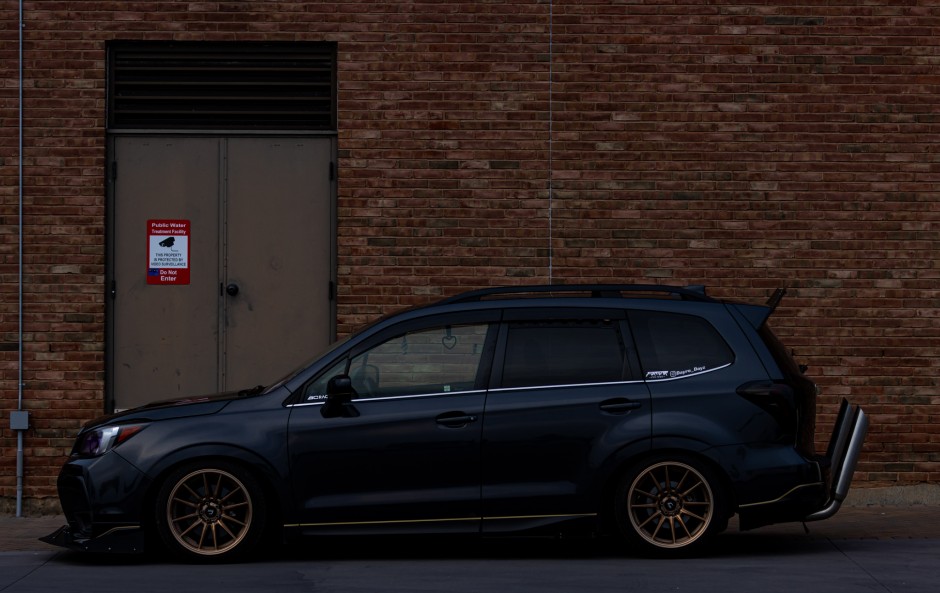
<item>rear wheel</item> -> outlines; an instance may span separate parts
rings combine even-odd
[[[262,535],[266,518],[260,485],[249,473],[236,465],[223,462],[206,462],[180,468],[168,476],[157,497],[156,520],[161,538],[172,551],[186,558],[206,560],[226,560],[242,555],[256,545]]]
[[[708,468],[698,462],[680,457],[663,457],[637,465],[623,478],[618,489],[615,512],[621,533],[634,544],[646,551],[661,555],[675,554],[698,549],[711,537],[722,529],[725,522],[720,485]]]

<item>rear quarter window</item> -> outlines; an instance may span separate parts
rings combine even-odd
[[[714,326],[705,319],[699,316],[655,311],[630,311],[629,316],[644,377],[647,380],[664,380],[681,378],[706,372],[729,365],[734,361],[734,353]]]

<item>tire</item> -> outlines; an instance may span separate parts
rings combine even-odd
[[[161,539],[171,552],[185,559],[205,561],[225,561],[242,557],[256,546],[265,530],[266,514],[259,483],[253,476],[237,465],[220,461],[206,461],[181,467],[170,474],[163,484],[157,497],[155,520]]]
[[[623,477],[617,491],[615,515],[620,533],[634,546],[646,553],[658,556],[679,555],[698,550],[727,524],[720,483],[709,469],[699,462],[676,455],[655,458],[637,465]]]

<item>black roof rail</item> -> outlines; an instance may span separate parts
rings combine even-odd
[[[576,292],[589,293],[592,298],[614,298],[623,297],[625,293],[660,293],[679,297],[683,300],[706,302],[717,302],[705,294],[705,287],[700,285],[683,287],[664,285],[621,284],[553,284],[551,285],[529,285],[492,287],[465,292],[442,300],[435,304],[449,304],[480,301],[488,297],[494,297],[543,293],[572,293]]]

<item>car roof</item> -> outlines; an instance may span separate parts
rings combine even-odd
[[[706,295],[705,287],[700,285],[682,287],[667,285],[642,284],[548,284],[541,285],[503,286],[486,288],[465,292],[436,302],[435,305],[442,305],[489,300],[516,298],[569,298],[573,297],[610,298],[642,297],[649,298],[677,298],[683,300],[701,302],[719,302]]]

